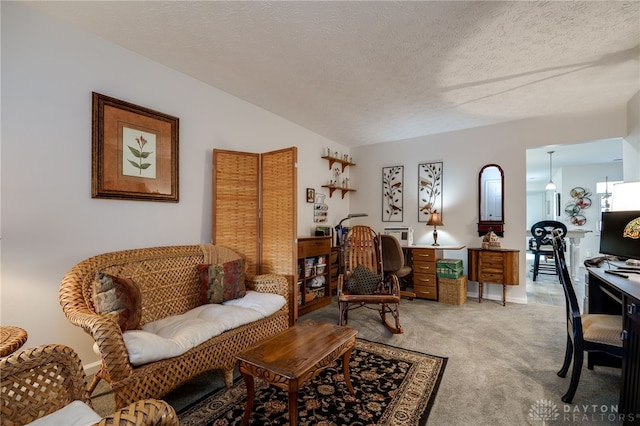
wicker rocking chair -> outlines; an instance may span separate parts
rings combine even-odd
[[[82,419],[101,426],[114,425],[178,426],[178,420],[175,410],[163,400],[147,399],[136,402],[101,419],[91,408],[91,403],[86,385],[86,377],[80,359],[74,350],[68,346],[57,344],[51,344],[15,352],[0,359],[1,389],[1,412],[0,416],[2,425],[22,425],[39,419],[46,424],[77,424]]]
[[[369,226],[353,226],[345,238],[343,245],[343,274],[339,275],[338,286],[339,325],[347,325],[349,311],[362,307],[377,309],[383,323],[392,333],[397,334],[403,333],[403,329],[400,323],[399,314],[400,292],[398,279],[396,275],[391,275],[385,280],[383,271],[382,250],[379,237]],[[387,320],[386,314],[391,314],[394,320],[393,324]]]

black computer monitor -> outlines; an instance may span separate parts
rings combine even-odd
[[[640,259],[640,211],[626,211],[604,212],[602,214],[600,244],[600,253],[618,257],[623,260],[630,259]]]

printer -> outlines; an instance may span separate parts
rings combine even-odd
[[[402,246],[413,246],[413,229],[410,227],[387,227],[382,231],[386,235],[392,235],[397,238]]]

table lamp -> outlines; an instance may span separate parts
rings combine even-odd
[[[434,229],[433,234],[434,242],[431,246],[440,246],[437,242],[437,226],[443,226],[441,215],[441,214],[434,210],[431,214],[428,220],[427,225],[428,226],[433,225]]]

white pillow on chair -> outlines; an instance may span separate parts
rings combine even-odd
[[[84,402],[76,400],[63,408],[37,420],[28,424],[28,426],[58,426],[62,425],[69,426],[89,426],[99,422],[102,418],[86,404]]]

